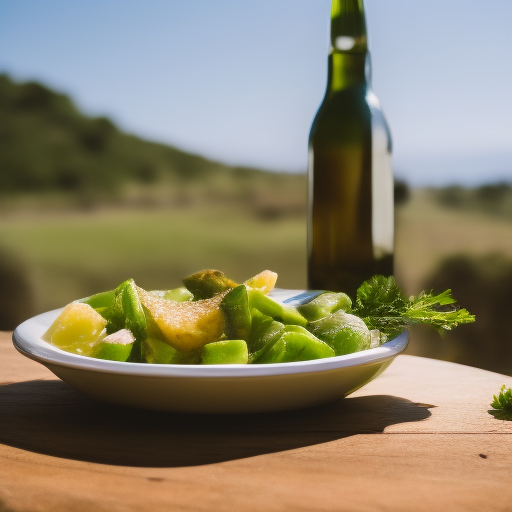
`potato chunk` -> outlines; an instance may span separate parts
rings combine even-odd
[[[106,320],[90,306],[84,303],[76,302],[67,305],[41,338],[63,350],[82,355],[89,356],[95,343],[104,338],[106,334],[105,330]]]
[[[260,273],[245,281],[244,284],[250,289],[255,289],[267,294],[274,288],[278,277],[278,274],[269,270],[265,270]]]
[[[143,305],[150,313],[155,323],[162,335],[162,340],[180,352],[188,352],[198,349],[211,342],[218,341],[225,332],[225,317],[220,307],[220,304],[226,293],[220,293],[209,299],[189,302],[175,302],[156,297],[139,288],[138,291]]]

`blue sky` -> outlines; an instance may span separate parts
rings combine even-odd
[[[80,108],[91,115],[108,115],[124,129],[144,137],[169,143],[225,162],[298,172],[306,168],[308,131],[325,89],[330,4],[328,0],[194,0],[0,0],[0,70],[19,80],[36,79],[72,96]],[[512,178],[512,2],[508,0],[365,0],[373,64],[373,84],[392,129],[396,174],[415,185],[440,185],[454,182],[473,184]]]

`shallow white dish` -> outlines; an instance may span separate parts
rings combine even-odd
[[[65,352],[42,340],[41,337],[62,310],[58,309],[36,316],[20,324],[13,333],[13,342],[16,349],[24,355],[42,364],[64,381],[83,392],[100,400],[122,405],[155,410],[196,413],[236,413],[265,412],[300,408],[322,404],[347,396],[381,374],[399,353],[406,349],[409,338],[408,333],[404,332],[394,339],[376,348],[342,356],[301,362],[260,365],[167,365],[128,363],[96,359]],[[276,290],[273,297],[283,302],[298,303],[291,298],[302,292],[295,290]]]

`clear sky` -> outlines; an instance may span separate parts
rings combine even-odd
[[[85,113],[109,116],[125,130],[230,163],[297,172],[306,169],[308,131],[325,89],[330,0],[0,0],[0,70],[19,80],[35,79],[71,96]],[[392,129],[396,174],[415,185],[458,183],[472,184],[512,178],[512,0],[365,0],[373,64],[373,84]]]

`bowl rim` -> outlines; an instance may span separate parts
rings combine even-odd
[[[409,339],[409,331],[404,331],[393,339],[377,347],[346,355],[320,359],[296,362],[263,364],[193,365],[159,364],[122,362],[98,359],[67,352],[60,349],[40,338],[63,308],[60,308],[37,315],[21,323],[13,332],[13,345],[21,354],[46,366],[60,366],[72,369],[121,375],[148,377],[193,378],[222,378],[261,377],[307,373],[328,371],[346,367],[362,366],[378,363],[395,357],[406,349]]]

